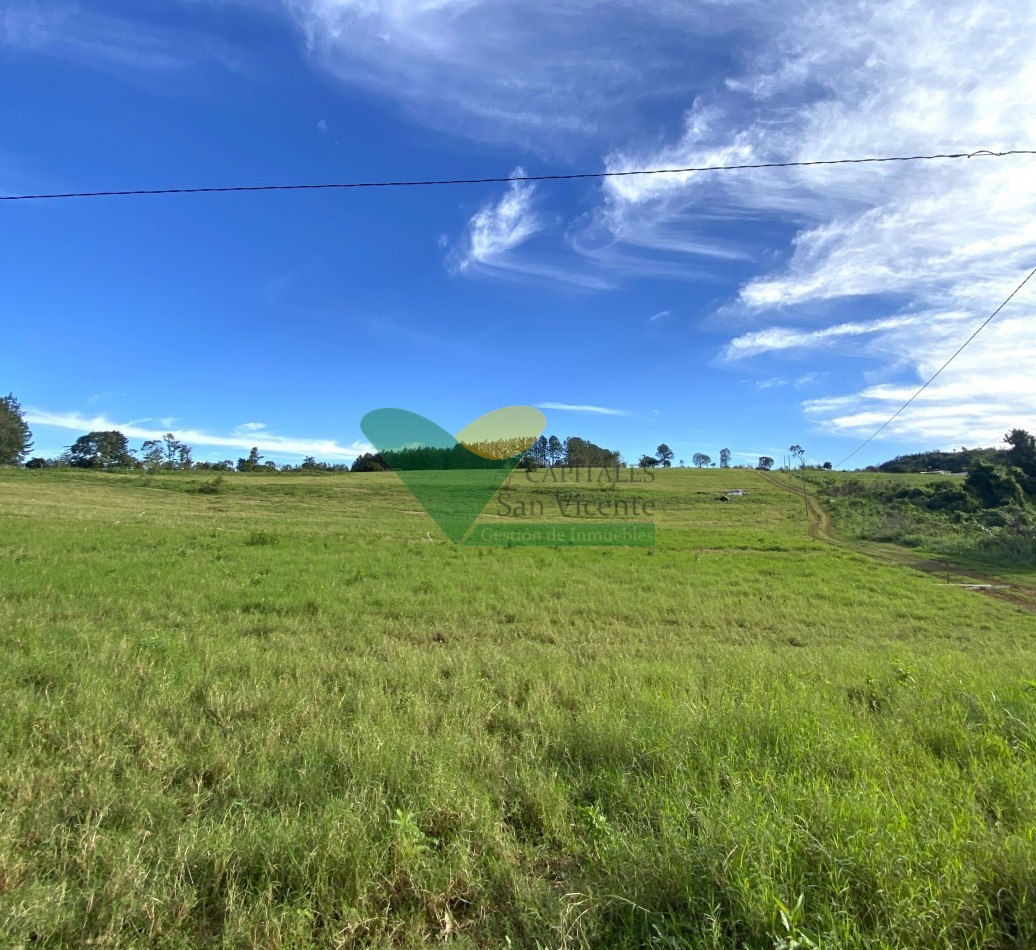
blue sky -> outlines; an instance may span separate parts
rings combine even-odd
[[[544,407],[550,433],[587,437],[635,459],[666,441],[680,459],[729,446],[737,463],[804,445],[808,460],[838,462],[896,410],[1036,264],[1036,161],[1020,158],[429,188],[4,202],[0,208],[0,389],[21,399],[40,455],[54,455],[90,429],[119,428],[137,445],[169,430],[195,447],[195,459],[239,458],[253,444],[275,461],[348,461],[367,447],[358,422],[368,410],[392,405],[421,412],[453,432],[487,411],[518,403]],[[603,0],[313,0],[42,3],[10,0],[0,5],[0,193],[13,194],[132,188],[494,176],[1034,147],[1036,64],[1031,48],[1036,9],[1009,1],[824,3],[783,0]],[[900,418],[850,462],[854,467],[920,449],[996,444],[1010,427],[1036,428],[1036,292],[1018,298]]]

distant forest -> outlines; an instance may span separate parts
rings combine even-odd
[[[965,473],[976,460],[999,465],[1011,464],[1011,449],[1000,450],[993,448],[963,448],[955,451],[930,451],[899,456],[872,468],[877,471],[889,473],[922,473],[930,471],[947,471],[953,473]]]
[[[530,445],[528,439],[515,439],[486,443],[477,443],[467,446],[460,444],[446,448],[425,446],[363,455],[352,466],[353,471],[395,470],[400,471],[429,470],[479,469],[509,467],[519,461],[528,469],[558,465],[568,467],[614,467],[621,464],[620,452],[603,448],[588,440],[573,436],[562,440],[554,436],[542,436]]]

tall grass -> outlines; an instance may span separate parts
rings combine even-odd
[[[656,549],[471,549],[446,543],[391,473],[328,478],[227,476],[216,494],[193,491],[203,480],[183,475],[140,480],[83,473],[0,473],[0,914],[2,946],[416,946],[440,940],[462,947],[1028,947],[1036,940],[1036,616],[809,539],[800,500],[764,485],[752,472],[672,472],[645,485],[578,489],[648,495],[658,504]],[[511,494],[550,503],[550,488],[514,477]],[[746,488],[744,499],[717,505],[720,490]]]

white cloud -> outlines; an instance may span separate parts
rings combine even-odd
[[[322,134],[327,134],[329,127],[326,119],[321,118],[317,123],[317,127],[318,131]]]
[[[343,447],[333,440],[283,436],[248,428],[262,424],[251,423],[240,426],[232,435],[219,435],[192,429],[172,429],[174,437],[192,446],[213,446],[234,449],[249,449],[255,445],[264,451],[286,455],[303,456],[311,455],[326,459],[350,460],[372,450],[368,443],[358,441]],[[103,416],[86,417],[78,413],[56,413],[28,407],[25,412],[26,421],[32,426],[53,427],[83,433],[94,431],[118,430],[131,439],[161,439],[171,428],[164,425],[160,430],[138,424],[149,420],[126,423],[120,423]]]
[[[509,183],[506,193],[498,201],[486,203],[471,218],[460,246],[452,251],[448,258],[457,272],[470,276],[487,276],[524,282],[561,283],[588,290],[608,289],[613,285],[606,278],[587,272],[585,268],[559,266],[550,259],[521,249],[524,244],[547,228],[551,222],[535,210],[536,188],[531,182],[514,181]],[[511,177],[525,176],[525,172],[520,166],[511,171]]]
[[[843,396],[804,404],[819,430],[869,436],[950,356],[1036,262],[1036,161],[1027,157],[970,159],[737,173],[634,177],[606,180],[592,226],[610,236],[612,252],[636,257],[653,247],[661,260],[675,249],[698,254],[690,235],[709,232],[710,222],[774,222],[797,229],[787,257],[746,282],[724,316],[772,324],[734,337],[722,352],[725,360],[822,350],[865,355],[882,383],[853,392],[843,382]],[[783,2],[746,7],[774,24],[773,40],[746,51],[744,72],[702,95],[688,110],[681,136],[664,147],[633,146],[612,152],[608,168],[665,167],[1033,147],[1036,129],[1030,91],[1036,87],[1036,59],[1031,52],[1036,6],[998,0],[832,3]],[[1036,357],[1036,294],[1027,289],[883,435],[900,440],[930,440],[995,441],[1008,426],[1036,424],[1036,389],[1030,381]],[[840,302],[852,300],[856,314],[872,310],[876,317],[850,322],[831,318]]]
[[[533,209],[535,190],[533,184],[517,181],[510,183],[504,196],[499,201],[485,204],[469,221],[465,248],[458,258],[458,267],[462,271],[474,266],[499,267],[504,265],[506,255],[527,241],[544,227],[544,222]],[[512,177],[524,176],[525,172],[520,166],[511,172]]]
[[[577,405],[553,402],[545,402],[537,404],[536,408],[551,410],[604,415],[613,416],[623,416],[630,415],[630,411],[589,405]]]
[[[571,148],[573,141],[610,139],[617,125],[633,127],[643,105],[669,95],[673,88],[690,89],[705,75],[708,50],[716,35],[736,26],[737,11],[705,0],[645,4],[634,0],[394,0],[284,0],[304,38],[309,54],[320,66],[345,83],[361,86],[391,97],[423,123],[490,141],[517,142],[541,153]],[[678,34],[682,44],[658,42]]]
[[[670,310],[664,310],[656,313],[650,317],[649,317],[647,322],[650,323],[656,322],[670,315]]]
[[[0,46],[110,70],[146,73],[170,73],[208,62],[218,64],[230,70],[241,70],[243,62],[241,51],[213,35],[175,29],[164,23],[161,27],[137,20],[87,9],[80,4],[10,0],[0,12]]]
[[[887,318],[868,322],[840,324],[818,330],[803,330],[775,327],[748,333],[735,338],[725,347],[722,355],[723,359],[730,361],[776,351],[799,349],[815,349],[846,337],[856,337],[915,323],[917,319],[905,317],[901,318]]]
[[[877,439],[927,445],[997,445],[1004,433],[1015,427],[1036,428],[1036,388],[1033,384],[1033,368],[1036,364],[1036,342],[1032,334],[1032,316],[1019,315],[992,322],[909,407],[880,434]],[[854,392],[808,400],[804,404],[805,412],[818,429],[865,439],[894,414],[940,368],[975,327],[959,327],[959,334],[951,344],[938,332],[935,347],[925,336],[923,327],[913,327],[900,344],[909,350],[915,374],[905,382],[879,382]]]

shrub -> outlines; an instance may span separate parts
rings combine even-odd
[[[223,484],[223,475],[218,475],[210,481],[201,483],[195,490],[198,494],[219,494],[224,491]]]

